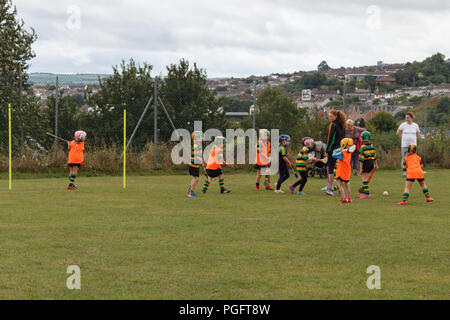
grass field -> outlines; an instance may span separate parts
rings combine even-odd
[[[304,197],[253,190],[254,176],[249,174],[226,175],[225,184],[233,193],[225,195],[218,194],[218,182],[214,181],[208,193],[190,200],[184,195],[189,176],[128,177],[127,191],[122,190],[120,177],[83,177],[83,172],[76,181],[80,189],[75,192],[66,191],[66,179],[28,179],[14,181],[13,191],[7,191],[7,180],[0,180],[0,244],[0,299],[311,299],[450,299],[450,275],[449,170],[435,170],[427,173],[426,178],[435,203],[426,203],[418,185],[414,185],[409,206],[397,207],[404,185],[398,171],[377,171],[371,186],[375,197],[370,200],[356,200],[351,204],[339,204],[338,199],[325,196],[320,188],[326,183],[318,178],[311,179],[305,189],[308,195]],[[66,289],[67,265],[78,265],[81,269],[81,290]],[[381,269],[381,290],[368,290],[366,268],[377,264]],[[352,180],[354,199],[360,183],[359,177]],[[385,189],[391,194],[387,197],[380,195]]]

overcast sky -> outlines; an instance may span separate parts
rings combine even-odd
[[[13,0],[27,27],[34,27],[39,38],[33,46],[37,56],[31,62],[31,72],[78,73],[110,73],[113,65],[120,64],[122,59],[134,58],[138,62],[144,61],[153,65],[156,73],[164,73],[166,64],[177,63],[180,58],[185,58],[205,69],[210,77],[262,75],[273,73],[315,69],[321,60],[326,60],[331,67],[373,65],[379,60],[390,63],[420,60],[438,51],[450,56],[450,0],[444,0],[319,0],[311,1],[289,0],[229,0],[225,1],[187,0],[41,0]]]

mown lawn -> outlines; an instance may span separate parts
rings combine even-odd
[[[255,176],[248,174],[228,174],[224,183],[233,193],[226,195],[218,194],[218,182],[214,181],[208,193],[190,200],[184,195],[190,177],[185,176],[129,177],[125,192],[119,177],[85,178],[82,173],[76,181],[80,189],[75,192],[66,191],[66,179],[28,179],[14,181],[13,191],[7,191],[7,180],[0,180],[0,268],[0,299],[7,299],[450,299],[450,269],[449,170],[436,170],[427,172],[426,179],[435,202],[426,203],[418,185],[414,185],[409,206],[397,207],[405,183],[398,171],[377,171],[371,184],[374,197],[370,200],[356,200],[351,204],[345,205],[319,191],[326,182],[318,178],[311,179],[305,189],[308,195],[304,197],[253,190]],[[67,265],[78,265],[81,269],[81,290],[70,290],[66,288]],[[381,268],[381,290],[368,290],[366,268],[374,264]],[[351,180],[355,199],[360,182],[359,177]],[[390,196],[381,196],[384,190],[390,191]]]

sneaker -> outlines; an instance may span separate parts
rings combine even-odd
[[[302,191],[300,191],[296,194],[301,196],[302,195],[306,195],[306,193]]]
[[[74,190],[76,189],[72,186],[68,186],[68,190]]]
[[[231,192],[231,190],[225,189],[220,191],[222,195],[223,194],[226,194]]]
[[[428,202],[432,202],[435,200],[433,198],[429,197],[427,197],[426,200]]]
[[[285,193],[281,190],[275,190],[274,193]]]
[[[292,195],[293,193],[294,195],[294,188],[292,184],[290,186],[289,184],[289,189]]]
[[[206,190],[202,190],[202,192],[201,190],[202,194],[206,194]]]
[[[327,190],[326,193],[327,195],[331,196],[335,196],[335,195],[332,190],[331,188]]]
[[[196,198],[197,197],[196,193],[192,193],[192,192],[188,194],[188,197],[191,198]]]
[[[348,200],[345,198],[341,198],[343,199],[339,202],[342,203],[348,203]]]
[[[370,199],[371,197],[371,195],[369,194],[364,194],[364,193],[360,195],[359,198],[362,199]]]
[[[255,190],[258,191],[260,190],[260,186],[255,186]]]
[[[403,200],[397,203],[399,205],[407,205],[408,203],[409,202]]]
[[[347,198],[347,203],[352,203],[352,198]]]
[[[328,187],[326,186],[322,188],[321,187],[321,191],[327,191],[328,189]]]
[[[270,185],[265,188],[267,190],[273,190],[273,189]]]
[[[402,178],[406,178],[406,173],[404,171],[402,174]]]

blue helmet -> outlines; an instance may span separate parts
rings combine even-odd
[[[289,135],[282,134],[284,135],[280,135],[279,140],[280,144],[282,141],[290,141],[291,139]]]

